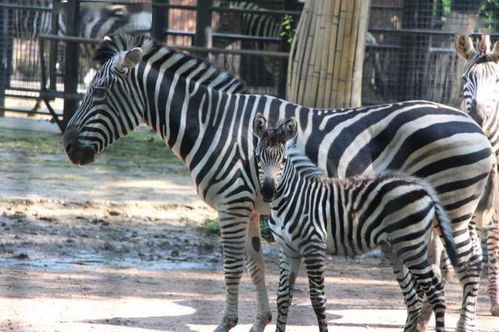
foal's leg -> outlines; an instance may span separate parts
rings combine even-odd
[[[255,212],[251,215],[248,227],[248,232],[246,240],[245,251],[246,266],[257,294],[257,314],[256,321],[251,328],[251,332],[262,332],[267,324],[271,322],[272,315],[270,310],[268,297],[265,282],[265,267],[262,253],[260,231],[260,214]]]
[[[427,261],[425,267],[423,262],[409,268],[414,276],[417,283],[421,286],[425,293],[428,301],[431,305],[435,314],[435,324],[437,332],[445,332],[445,309],[446,309],[444,293],[444,287],[438,275],[434,273]]]
[[[488,294],[490,298],[491,302],[491,307],[490,311],[493,316],[499,316],[499,249],[499,222],[495,221],[494,229],[489,230],[487,241],[488,265]]]
[[[314,247],[304,253],[304,262],[306,267],[309,284],[310,297],[312,305],[317,317],[320,331],[327,331],[326,308],[325,286],[324,282],[325,256],[326,250],[317,246],[312,246]]]
[[[420,314],[422,303],[422,299],[420,295],[418,295],[418,289],[412,274],[410,272],[401,262],[392,251],[391,247],[387,245],[381,245],[380,247],[384,254],[391,264],[402,292],[407,309],[407,316],[404,331],[421,331],[417,327],[417,320]]]
[[[288,313],[291,303],[295,281],[298,273],[301,257],[290,257],[285,255],[281,249],[280,256],[280,274],[279,285],[277,293],[277,300],[278,314],[276,327],[276,331],[285,331]]]

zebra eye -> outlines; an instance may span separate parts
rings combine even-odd
[[[94,89],[94,93],[93,95],[98,98],[103,98],[105,96],[106,92],[105,88],[101,87],[95,87]]]

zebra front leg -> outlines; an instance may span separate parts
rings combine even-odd
[[[413,276],[406,266],[402,264],[400,260],[394,254],[391,247],[387,245],[381,245],[380,247],[384,254],[391,264],[398,283],[402,291],[407,310],[407,316],[404,331],[424,331],[426,327],[418,325],[418,319],[420,315],[422,303],[422,298],[424,294],[418,294],[418,289]]]
[[[228,331],[236,325],[238,321],[238,294],[240,281],[243,271],[246,236],[252,208],[241,207],[233,207],[219,210],[219,220],[222,240],[224,273],[226,289],[226,295],[223,318],[221,322],[214,331],[217,332],[224,332]]]
[[[494,228],[489,231],[487,238],[488,267],[488,294],[490,298],[491,302],[491,307],[490,311],[493,316],[499,316],[499,250],[499,223],[496,219],[495,223]]]
[[[311,298],[312,305],[317,317],[319,327],[319,331],[327,331],[326,308],[325,283],[324,282],[325,258],[326,249],[313,244],[304,254],[304,261],[306,268],[309,284],[310,300]]]
[[[246,241],[246,266],[257,294],[257,314],[256,321],[253,325],[250,331],[253,332],[260,332],[264,330],[266,325],[270,323],[272,318],[272,314],[269,305],[269,301],[265,281],[265,266],[262,253],[260,227],[260,213],[252,213],[248,227],[248,233]]]
[[[281,249],[280,252],[280,274],[279,285],[277,293],[277,302],[278,314],[276,326],[276,331],[285,331],[286,327],[287,318],[292,299],[293,291],[296,278],[298,273],[301,257],[290,257],[285,255]]]

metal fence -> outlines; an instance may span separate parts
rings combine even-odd
[[[286,15],[297,23],[302,5],[299,0],[202,0],[146,0],[142,1],[62,0],[4,0],[0,5],[0,111],[31,112],[37,100],[44,100],[47,106],[37,113],[54,115],[60,121],[63,107],[66,115],[74,110],[85,89],[85,77],[91,77],[94,69],[90,54],[102,37],[85,34],[89,25],[121,15],[138,18],[121,27],[121,31],[137,31],[148,33],[174,47],[206,57],[220,66],[237,73],[247,82],[249,92],[270,94],[285,97],[286,72],[289,43],[277,33],[266,31],[254,31],[240,24],[251,15],[251,21],[264,20],[281,28]],[[412,99],[425,99],[458,106],[461,100],[461,75],[464,63],[454,54],[453,35],[459,32],[484,32],[496,36],[499,11],[495,1],[437,0],[372,0],[363,76],[363,104],[373,104]],[[25,100],[29,102],[19,105],[4,104],[5,100]],[[242,3],[251,3],[256,6],[240,8]]]

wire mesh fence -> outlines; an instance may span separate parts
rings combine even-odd
[[[125,31],[149,32],[155,26],[153,12],[160,13],[159,35],[154,35],[169,45],[206,57],[220,66],[238,74],[246,81],[249,92],[270,94],[284,97],[288,40],[292,35],[281,35],[286,24],[293,26],[297,23],[302,5],[299,0],[216,0],[210,1],[190,0],[136,1],[128,0],[114,1],[89,0],[78,1],[78,62],[75,97],[84,92],[97,67],[90,58],[105,33]],[[373,104],[412,99],[425,99],[457,106],[461,100],[461,75],[464,64],[455,54],[453,40],[455,33],[491,33],[495,37],[499,19],[499,5],[496,1],[484,0],[471,1],[461,0],[372,0],[371,5],[363,77],[362,104]],[[67,48],[72,42],[64,39],[68,36],[66,12],[67,6],[76,0],[5,0],[0,5],[0,53],[1,57],[0,76],[0,109],[5,109],[3,94],[7,97],[31,98],[31,102],[22,110],[30,110],[44,88],[51,92],[49,100],[64,96],[64,77],[68,70],[65,56]],[[40,49],[40,38],[44,37],[45,48]]]

